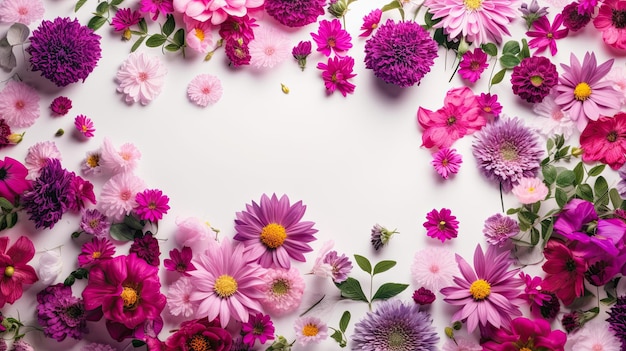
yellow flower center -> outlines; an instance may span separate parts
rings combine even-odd
[[[14,274],[15,270],[13,266],[6,266],[5,271],[4,273],[5,277],[11,278]]]
[[[101,257],[102,253],[98,251],[94,251],[92,254],[92,258],[95,259],[97,259]]]
[[[440,230],[444,230],[445,228],[446,222],[442,220],[438,223],[438,229]]]
[[[238,285],[236,280],[232,276],[225,274],[223,274],[216,279],[214,285],[214,292],[222,298],[227,298],[233,295],[237,291]]]
[[[303,327],[302,332],[303,335],[308,337],[312,337],[317,335],[319,331],[317,326],[312,324],[308,324]]]
[[[489,296],[490,294],[491,287],[489,283],[483,279],[480,279],[475,281],[470,285],[469,291],[473,298],[478,301],[483,300]]]
[[[527,189],[529,193],[534,193],[535,189],[535,188],[531,186],[532,187],[530,187]]]
[[[120,295],[123,301],[125,310],[126,309],[130,309],[134,308],[137,304],[139,300],[139,295],[137,291],[133,288],[129,287],[123,287],[123,291]]]
[[[86,132],[87,132],[88,128],[86,125],[82,125],[81,129],[83,133]]]
[[[583,101],[584,101],[591,96],[592,90],[590,86],[586,82],[582,82],[578,84],[577,84],[574,90],[574,96],[576,100]]]
[[[482,0],[464,0],[464,4],[467,10],[472,11],[477,10],[481,5],[482,4]]]
[[[270,223],[263,228],[260,237],[261,242],[270,248],[275,249],[283,244],[287,236],[285,228],[282,225],[274,223]]]
[[[195,335],[191,337],[191,338],[187,343],[188,349],[191,351],[210,351],[212,350],[211,346],[208,342],[207,338],[201,335]]]
[[[97,155],[91,155],[87,157],[86,161],[87,165],[91,168],[95,168],[95,167],[99,166],[99,156]]]
[[[196,28],[194,33],[196,37],[199,41],[203,41],[205,37],[204,31],[198,28]]]
[[[533,350],[527,347],[524,347],[519,350],[520,351],[533,351]]]
[[[100,222],[98,219],[93,219],[89,221],[89,227],[93,229],[97,228],[99,226]]]
[[[535,87],[540,87],[542,84],[544,80],[541,76],[535,75],[536,76],[531,76],[530,79],[531,84]]]

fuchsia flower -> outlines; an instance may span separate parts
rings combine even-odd
[[[622,50],[626,49],[626,0],[607,0],[602,2],[597,15],[593,21],[595,27],[602,32],[602,37],[605,43],[614,48]]]
[[[255,315],[251,315],[249,321],[242,325],[243,342],[250,347],[254,346],[256,339],[262,344],[265,344],[269,340],[274,340],[274,333],[275,329],[270,316],[258,313]]]
[[[75,118],[75,120],[74,124],[77,131],[83,136],[87,138],[90,138],[94,136],[94,134],[95,130],[94,125],[91,119],[81,114]]]
[[[168,337],[165,343],[165,350],[188,351],[197,350],[226,351],[230,351],[233,343],[232,337],[229,332],[221,327],[219,319],[209,320],[205,318],[189,320],[182,323],[180,327],[175,333]]]
[[[144,13],[153,13],[152,21],[156,21],[160,13],[162,13],[165,15],[173,13],[174,9],[173,4],[173,0],[141,0],[140,5],[140,11]]]
[[[590,162],[599,161],[608,165],[613,169],[616,170],[623,166],[626,162],[626,113],[620,112],[611,118],[603,116],[595,121],[589,121],[587,125],[580,135],[580,144],[583,151],[582,159],[586,162]]]
[[[545,49],[549,48],[552,56],[556,55],[557,51],[556,40],[564,38],[568,35],[569,29],[566,28],[560,29],[563,24],[563,18],[562,14],[557,14],[554,19],[553,23],[551,25],[546,15],[537,19],[533,24],[533,30],[526,32],[526,36],[533,38],[528,43],[529,48],[536,48],[535,54],[543,52]]]
[[[136,194],[135,199],[137,206],[135,211],[141,220],[145,220],[155,222],[162,219],[163,215],[167,213],[170,208],[169,204],[169,197],[163,194],[161,190],[155,189],[148,189]]]
[[[9,237],[4,236],[0,238],[0,272],[3,272],[0,281],[0,307],[2,307],[7,303],[12,304],[23,295],[23,285],[30,285],[38,281],[37,275],[33,267],[27,264],[34,257],[35,251],[33,243],[29,238],[22,236],[15,241],[9,248]]]
[[[318,63],[317,68],[323,71],[322,73],[322,77],[324,81],[327,93],[331,94],[337,90],[345,97],[348,93],[352,94],[355,89],[355,85],[348,81],[350,79],[357,75],[353,73],[354,61],[352,57],[347,56],[345,57],[337,57],[329,58],[327,64],[320,62]]]
[[[588,269],[584,259],[580,253],[573,251],[560,240],[552,239],[548,241],[543,253],[547,261],[541,266],[546,274],[544,278],[543,289],[554,292],[556,295],[566,306],[572,304],[576,298],[582,296],[584,292],[584,273]]]
[[[343,57],[352,46],[350,34],[342,28],[341,22],[337,19],[333,19],[332,21],[324,20],[320,21],[319,26],[318,33],[310,33],[317,46],[317,51],[322,52],[325,56],[329,56],[333,53],[338,56]]]
[[[228,18],[237,17],[243,17],[247,14],[249,9],[257,8],[263,5],[263,0],[179,0],[173,0],[173,5],[174,9],[177,13],[181,13],[198,21],[203,22],[209,21],[215,25],[225,22]]]
[[[519,317],[511,321],[510,330],[502,328],[496,331],[494,336],[488,341],[482,345],[484,351],[515,351],[538,350],[563,351],[567,338],[566,334],[562,331],[558,330],[552,330],[549,322],[543,319],[531,320],[524,317]]]
[[[435,209],[428,213],[426,217],[427,221],[422,224],[427,230],[427,236],[438,239],[442,242],[449,239],[456,238],[458,234],[458,226],[459,222],[457,221],[455,216],[452,215],[450,210],[446,208],[442,208],[439,212]]]
[[[479,79],[481,74],[488,66],[487,60],[488,56],[483,50],[479,48],[475,48],[474,51],[467,51],[462,57],[461,61],[459,65],[459,69],[458,73],[462,78],[467,80],[472,83],[474,83]]]
[[[136,10],[132,10],[129,8],[122,8],[115,12],[115,15],[110,23],[114,28],[115,31],[127,31],[133,26],[138,24],[142,18],[141,13]]]
[[[192,249],[187,246],[183,246],[181,251],[174,249],[169,252],[170,258],[164,260],[164,265],[167,270],[177,272],[184,276],[191,276],[188,272],[196,269],[192,262],[193,254]]]
[[[84,267],[92,265],[98,262],[105,260],[111,259],[115,253],[115,246],[106,238],[94,237],[90,242],[86,242],[81,248],[81,252],[78,256],[78,262],[80,267]]]
[[[9,157],[5,157],[4,160],[0,160],[0,197],[4,197],[12,203],[15,203],[16,198],[31,188],[31,183],[26,178],[28,174],[27,168],[21,162]]]
[[[51,109],[52,113],[58,116],[63,116],[67,114],[68,112],[72,107],[72,101],[68,98],[64,96],[59,96],[52,101],[50,107],[50,111]]]
[[[482,111],[482,115],[487,119],[492,120],[498,119],[502,111],[502,107],[498,100],[498,94],[491,95],[490,93],[481,93],[477,100],[479,106]]]
[[[448,179],[451,174],[456,174],[459,170],[462,162],[462,158],[460,154],[456,153],[456,149],[443,148],[433,155],[433,159],[431,162],[438,174],[444,179]]]
[[[370,36],[375,29],[378,28],[381,19],[382,13],[382,9],[374,9],[368,14],[363,18],[363,24],[360,29],[363,31],[358,37],[366,37]]]

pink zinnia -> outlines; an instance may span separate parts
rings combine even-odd
[[[162,13],[165,15],[173,13],[174,9],[173,4],[173,0],[141,0],[140,5],[140,11],[144,13],[153,13],[152,21],[156,21],[160,13]]]
[[[363,31],[358,37],[367,37],[371,35],[373,31],[377,28],[381,19],[382,13],[382,9],[374,9],[368,14],[363,18],[363,24],[360,29]]]
[[[167,213],[170,208],[169,204],[169,197],[163,194],[161,190],[155,189],[147,189],[142,192],[136,194],[135,200],[137,204],[135,211],[141,220],[145,220],[155,222],[162,219],[163,215]]]
[[[142,18],[140,12],[136,10],[132,10],[129,8],[120,8],[115,14],[111,22],[111,24],[114,28],[115,31],[124,31],[129,30],[131,26],[138,24]]]
[[[35,249],[31,240],[23,235],[8,248],[9,238],[5,236],[0,237],[0,272],[4,272],[0,280],[0,307],[2,307],[7,303],[12,304],[23,295],[23,285],[30,285],[39,280],[34,269],[28,263],[34,257]]]
[[[483,50],[479,48],[475,48],[474,51],[467,51],[462,57],[461,61],[459,65],[459,69],[458,73],[462,78],[467,80],[472,83],[474,83],[479,79],[481,74],[488,67],[487,58],[487,54]]]
[[[165,81],[165,77],[167,70],[161,59],[157,56],[151,56],[144,53],[132,52],[122,64],[116,75],[116,80],[119,84],[117,91],[124,94],[126,103],[140,102],[142,105],[146,105],[160,94]]]
[[[81,135],[87,138],[91,138],[95,135],[94,133],[96,129],[94,127],[93,121],[89,118],[81,114],[77,116],[76,116],[74,124],[76,129],[80,134]]]
[[[349,33],[342,28],[341,22],[337,19],[333,19],[332,21],[324,20],[320,21],[319,26],[318,33],[310,33],[310,34],[317,45],[317,51],[322,53],[326,56],[330,56],[332,52],[341,57],[345,55],[348,50],[352,48],[351,37]]]
[[[40,115],[39,103],[40,99],[38,92],[36,90],[25,83],[12,80],[11,79],[0,93],[0,114],[5,120],[8,125],[13,128],[27,128],[34,124],[36,120]]]
[[[94,237],[91,241],[83,244],[81,248],[81,252],[78,256],[78,262],[80,267],[89,266],[107,259],[111,259],[115,253],[115,248],[113,244],[107,238],[101,237]]]
[[[446,208],[442,208],[439,212],[435,209],[428,213],[426,217],[427,221],[422,224],[427,230],[427,236],[438,239],[442,242],[449,239],[456,238],[458,234],[458,226],[459,222],[457,221],[455,216],[452,215],[450,210]]]
[[[529,48],[536,48],[535,54],[543,52],[548,47],[552,56],[556,55],[557,52],[556,39],[561,39],[567,36],[569,31],[567,28],[560,29],[563,24],[563,18],[562,14],[557,14],[554,19],[553,23],[551,24],[545,15],[533,22],[533,30],[526,32],[526,35],[532,38],[528,43]]]
[[[573,251],[560,240],[552,239],[548,241],[543,253],[547,261],[541,266],[546,274],[544,278],[543,288],[554,293],[566,306],[572,304],[576,298],[584,295],[584,275],[587,269],[587,265],[582,255]]]
[[[31,182],[27,180],[28,169],[18,161],[10,157],[6,157],[2,160],[0,160],[0,196],[5,198],[12,203],[14,203],[17,197],[22,195],[27,190],[31,189]]]
[[[583,151],[582,159],[586,162],[590,162],[599,161],[609,165],[612,169],[616,170],[623,166],[626,162],[626,113],[620,112],[613,117],[601,117],[596,121],[590,121],[580,136],[580,144]]]
[[[462,158],[460,154],[456,153],[456,149],[444,148],[437,152],[433,155],[433,159],[431,163],[434,167],[438,174],[444,179],[448,179],[451,174],[456,174],[459,170],[462,162]]]
[[[72,101],[68,98],[64,96],[59,96],[52,101],[50,107],[50,111],[51,109],[52,113],[58,116],[63,116],[67,114],[68,112],[72,107]]]
[[[612,47],[622,50],[626,49],[626,0],[607,0],[602,2],[597,15],[593,21],[595,27],[602,32],[602,37],[605,43]]]
[[[304,293],[305,283],[298,269],[293,267],[287,270],[282,268],[272,269],[268,269],[266,273],[263,277],[264,283],[262,287],[263,295],[261,302],[265,310],[272,315],[278,316],[292,312],[299,307]]]
[[[28,26],[32,23],[42,19],[45,11],[43,3],[41,0],[5,0],[0,3],[0,22],[9,23],[21,23]]]
[[[209,21],[215,25],[223,23],[230,17],[243,17],[247,14],[249,9],[257,8],[263,5],[263,0],[177,0],[173,1],[174,10],[185,15],[201,22],[205,22]]]
[[[356,86],[347,80],[357,76],[353,73],[354,61],[352,57],[347,56],[345,57],[337,57],[329,58],[327,64],[320,62],[318,63],[317,68],[323,71],[322,73],[322,77],[324,81],[327,93],[330,94],[337,90],[345,97],[348,93],[352,94]]]
[[[421,107],[420,106],[417,114],[418,122],[424,130],[422,137],[422,145],[428,148],[436,147],[440,148],[449,147],[458,139],[466,135],[471,134],[479,130],[486,125],[486,120],[482,113],[476,97],[470,89],[466,87],[450,89],[444,99],[444,106],[440,109],[434,112]]]
[[[520,179],[518,183],[512,188],[512,192],[517,198],[520,203],[525,204],[532,204],[538,201],[544,200],[550,191],[540,178],[529,178],[525,177]]]
[[[103,185],[99,201],[101,208],[101,212],[113,221],[120,221],[134,209],[137,205],[135,198],[136,194],[144,190],[145,186],[143,180],[129,172],[125,172],[113,176]]]
[[[260,27],[255,33],[255,37],[249,44],[249,50],[251,57],[250,64],[258,68],[271,68],[285,61],[290,55],[291,46],[285,35],[281,32],[265,27]]]

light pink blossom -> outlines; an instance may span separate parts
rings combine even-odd
[[[34,124],[36,120],[40,115],[40,110],[39,106],[40,98],[36,90],[25,83],[12,80],[11,79],[0,93],[0,116],[5,119],[6,123],[13,128],[27,128]]]
[[[116,174],[124,172],[132,172],[136,167],[141,157],[141,153],[133,143],[124,143],[118,151],[109,139],[105,138],[103,143],[102,152],[100,158],[100,166],[106,171]]]
[[[135,195],[145,189],[145,185],[142,179],[129,172],[126,172],[117,174],[112,177],[103,185],[99,201],[102,213],[113,221],[120,221],[134,209],[137,205]]]
[[[51,141],[43,141],[37,143],[30,147],[29,147],[25,161],[25,166],[28,170],[28,174],[27,179],[34,180],[39,176],[40,171],[47,163],[47,159],[55,159],[62,160],[61,154],[57,147],[55,142]]]
[[[210,22],[201,22],[187,16],[183,17],[186,28],[187,35],[186,36],[186,45],[192,49],[201,53],[207,53],[215,47],[215,43],[213,37],[213,27]]]
[[[176,220],[177,229],[174,234],[174,238],[179,246],[187,246],[192,248],[196,252],[202,252],[206,247],[203,243],[215,244],[216,242],[212,235],[211,227],[206,223],[195,217],[187,217],[189,218],[179,219]]]
[[[548,195],[549,190],[542,180],[538,178],[521,178],[518,184],[513,187],[512,192],[517,198],[520,203],[525,204],[531,204],[544,199]]]
[[[249,9],[257,8],[263,5],[263,0],[173,0],[174,10],[196,20],[203,22],[209,21],[215,25],[223,23],[229,16],[242,17],[247,14]]]
[[[249,50],[251,57],[250,64],[258,68],[271,68],[285,61],[290,55],[291,45],[284,34],[280,32],[267,27],[259,27],[255,32],[255,37],[249,44]]]
[[[0,22],[9,23],[21,23],[28,26],[32,23],[42,19],[45,11],[43,3],[41,0],[5,0],[0,3]]]
[[[190,100],[197,105],[203,107],[214,104],[220,100],[223,92],[221,82],[217,77],[210,74],[199,74],[190,82],[187,89],[187,93]]]
[[[161,59],[157,56],[153,56],[142,53],[132,52],[122,64],[116,75],[116,79],[119,84],[117,91],[124,94],[126,103],[140,102],[142,105],[146,105],[160,94],[165,81],[167,70]]]

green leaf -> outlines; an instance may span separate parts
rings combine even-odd
[[[14,208],[14,205],[7,199],[3,197],[0,197],[0,207],[1,209],[10,210]]]
[[[409,286],[408,284],[390,283],[386,283],[381,285],[376,292],[372,298],[372,300],[382,299],[386,299],[390,298],[399,294],[403,291]]]
[[[174,32],[175,28],[175,23],[174,16],[168,13],[166,21],[163,26],[162,29],[162,33],[167,37],[168,37]]]
[[[396,261],[388,260],[384,260],[379,262],[375,265],[373,272],[373,275],[384,272],[392,268],[396,265]]]
[[[108,2],[104,1],[104,2],[99,3],[97,7],[96,8],[96,14],[98,15],[102,15],[108,12],[110,6]]]
[[[557,175],[556,182],[557,186],[562,187],[566,187],[574,184],[576,177],[573,171],[569,170],[563,170]]]
[[[556,188],[555,193],[555,199],[559,207],[561,208],[567,204],[568,200],[568,196],[566,192],[560,188]]]
[[[501,82],[503,79],[505,75],[506,71],[506,69],[502,69],[496,73],[493,77],[490,84],[495,85]]]
[[[96,15],[90,19],[87,25],[90,28],[95,31],[103,26],[106,22],[106,18],[102,16],[98,15]]]
[[[6,222],[7,228],[11,228],[16,224],[18,219],[18,215],[17,212],[12,212],[6,215]]]
[[[87,0],[79,0],[76,4],[74,8],[74,12],[78,12],[79,9],[85,4]]]
[[[575,176],[575,183],[573,184],[581,184],[584,176],[584,168],[582,162],[580,162],[574,167],[573,171]]]
[[[146,21],[143,17],[138,23],[139,27],[144,34],[147,34],[148,30]]]
[[[502,50],[503,54],[507,54],[515,56],[516,55],[521,52],[520,51],[520,46],[518,42],[514,40],[507,41],[504,45]]]
[[[569,152],[570,146],[566,146],[561,149],[558,150],[555,155],[555,160],[558,160],[568,156]]]
[[[561,133],[560,135],[555,136],[555,145],[557,149],[559,149],[564,145],[565,141],[564,137]]]
[[[21,23],[14,23],[9,29],[6,36],[8,42],[10,46],[20,45],[26,42],[30,34],[29,28],[25,25]]]
[[[614,209],[617,209],[621,207],[623,201],[617,190],[618,189],[612,188],[609,191],[609,195],[612,205]]]
[[[368,300],[363,291],[359,281],[353,278],[349,277],[344,282],[336,284],[341,292],[341,296],[350,299],[357,301],[361,301],[368,302]]]
[[[177,30],[175,34],[174,33],[173,42],[176,44],[181,48],[185,46],[185,33],[184,29],[180,28],[182,29]]]
[[[132,343],[133,347],[137,348],[145,345],[147,344],[143,341],[138,339],[133,339],[131,343]]]
[[[7,225],[6,216],[2,215],[1,217],[0,215],[0,231],[7,229]]]
[[[494,57],[497,56],[498,52],[497,46],[495,44],[491,43],[486,43],[481,45],[481,49],[487,54],[490,56]]]
[[[136,51],[143,42],[145,40],[146,36],[140,36],[135,42],[131,48],[131,52],[132,52]]]
[[[123,223],[129,227],[130,228],[136,230],[142,230],[145,224],[145,222],[141,221],[137,218],[131,215],[128,215],[124,217]]]
[[[557,176],[557,172],[556,168],[552,165],[549,164],[542,167],[542,174],[544,178],[544,180],[547,184],[548,185],[554,184],[556,180]]]
[[[373,273],[372,272],[372,267],[370,262],[366,257],[359,255],[355,254],[354,256],[357,264],[362,270],[369,274]]]
[[[381,11],[384,12],[402,7],[402,6],[400,2],[401,1],[393,0],[391,2],[385,5],[381,8]]]
[[[432,19],[433,18],[433,14],[430,12],[426,11],[424,17],[424,22],[427,30],[432,28],[436,23],[437,22]]]
[[[585,183],[586,184],[580,184],[576,189],[576,195],[582,199],[588,201],[593,202],[594,198],[593,191],[590,185]]]
[[[506,213],[507,215],[511,215],[517,213],[522,209],[520,208],[510,208],[512,209],[508,209]]]
[[[167,37],[161,34],[154,34],[148,38],[145,44],[149,47],[157,47],[161,46],[166,42],[167,38]]]
[[[597,176],[601,174],[604,170],[606,166],[605,164],[601,164],[593,167],[588,171],[589,176]]]
[[[111,0],[110,4],[113,6],[116,6],[121,4],[124,0]]]
[[[339,327],[342,332],[344,332],[346,331],[351,317],[351,313],[349,311],[345,311],[342,315],[342,316],[339,323]]]
[[[71,275],[64,280],[64,285],[67,286],[72,286],[75,282],[76,279]]]
[[[120,241],[130,241],[134,240],[134,236],[135,232],[134,230],[123,223],[116,223],[111,225],[110,230],[110,234],[113,239]]]
[[[331,336],[329,336],[337,342],[340,343],[343,341],[343,335],[340,330],[335,330]]]
[[[164,47],[166,51],[175,52],[179,50],[180,50],[180,46],[179,46],[175,44],[169,44]]]
[[[601,176],[598,176],[594,184],[595,199],[597,203],[605,205],[607,205],[609,201],[608,194],[608,184],[605,178]]]
[[[500,58],[500,62],[503,67],[508,69],[512,69],[513,68],[520,64],[520,59],[516,56],[509,54],[503,54]]]
[[[602,299],[601,298],[600,302],[607,306],[613,305],[617,300],[615,297],[607,297]]]
[[[547,151],[551,151],[554,147],[555,146],[554,141],[552,138],[550,138],[547,140],[546,147]]]
[[[530,241],[531,245],[535,246],[536,245],[539,243],[539,230],[538,232],[537,228],[534,227],[532,228],[531,229],[531,239]]]
[[[527,41],[525,38],[523,38],[521,39],[522,43],[522,47],[521,51],[519,55],[520,59],[522,59],[530,57],[530,53]]]
[[[551,219],[547,219],[541,222],[542,230],[543,235],[542,235],[544,242],[548,242],[547,241],[551,236],[553,232],[554,223]]]

